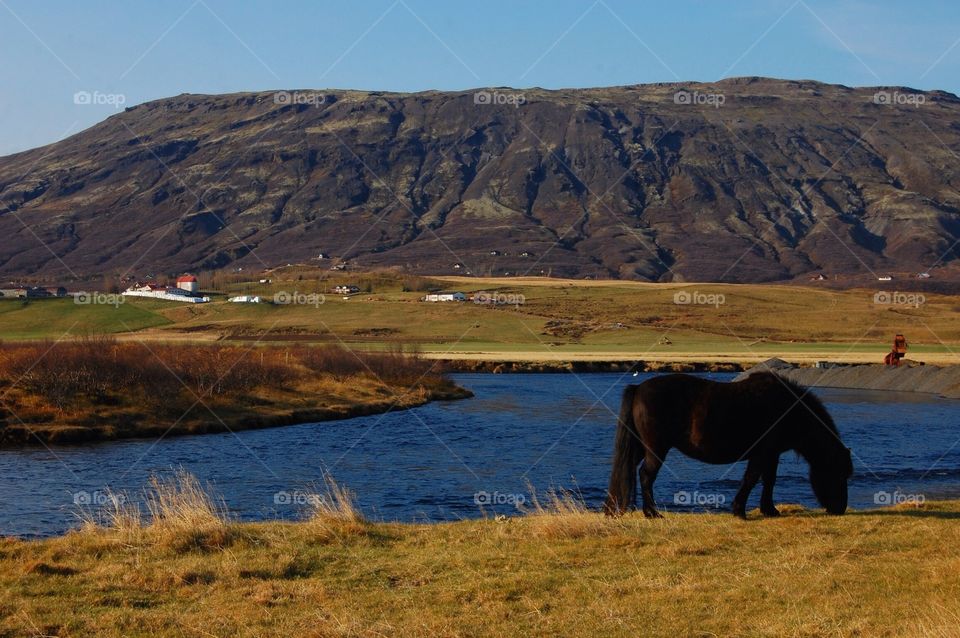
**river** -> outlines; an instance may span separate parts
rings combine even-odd
[[[600,506],[605,492],[621,388],[651,375],[591,374],[457,374],[453,378],[476,393],[474,399],[429,404],[418,409],[331,422],[232,433],[0,451],[0,534],[32,537],[58,534],[78,524],[77,510],[103,502],[108,488],[138,500],[149,477],[182,467],[210,484],[240,521],[302,516],[305,501],[326,471],[355,492],[365,514],[374,520],[436,521],[515,512],[517,504],[529,503],[532,494],[557,486],[577,492],[592,507]],[[855,474],[850,484],[850,507],[864,508],[912,498],[960,498],[960,403],[931,395],[826,389],[817,391],[833,415],[845,443],[854,450]],[[663,510],[728,510],[745,465],[711,466],[692,461],[673,451],[656,484],[656,499]],[[790,452],[782,457],[775,501],[816,506],[806,477],[807,466]],[[750,506],[757,506],[759,486],[752,495]],[[733,375],[716,374],[707,376],[728,381]]]

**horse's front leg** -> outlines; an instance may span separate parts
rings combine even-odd
[[[759,462],[755,459],[751,458],[748,463],[745,473],[742,480],[741,486],[733,500],[732,510],[735,515],[741,518],[746,518],[746,503],[751,491],[759,480],[761,476],[761,467]]]
[[[775,484],[779,460],[779,456],[772,457],[772,459],[765,463],[762,472],[762,481],[763,483],[760,506],[760,510],[764,516],[775,517],[781,515],[774,505],[773,496],[774,484]]]

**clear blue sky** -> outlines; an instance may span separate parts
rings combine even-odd
[[[960,1],[907,2],[800,0],[709,1],[549,0],[386,0],[294,1],[164,0],[160,2],[85,0],[0,0],[0,155],[52,142],[89,126],[115,112],[114,106],[73,104],[76,91],[122,94],[127,105],[186,92],[214,93],[287,88],[351,88],[407,91],[495,86],[584,87],[753,75],[813,79],[856,86],[898,85],[958,92],[960,79]]]

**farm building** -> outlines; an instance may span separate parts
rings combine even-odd
[[[10,288],[0,289],[0,296],[6,299],[17,298],[27,298],[31,299],[57,297],[65,297],[67,293],[66,289],[62,287],[19,286]]]
[[[238,303],[262,303],[262,300],[260,296],[240,295],[228,299],[229,302]]]
[[[461,302],[466,301],[467,298],[465,294],[461,292],[439,292],[435,293],[430,293],[421,299],[426,302],[449,302],[454,301]]]
[[[339,285],[334,287],[333,292],[340,294],[355,294],[360,292],[360,288],[355,285]]]
[[[199,291],[199,284],[197,279],[194,275],[186,274],[179,277],[176,281],[176,287],[180,289],[191,293],[195,293]]]
[[[130,297],[143,297],[190,303],[203,303],[211,301],[209,297],[200,296],[179,287],[170,287],[152,283],[135,284],[122,293],[123,296]]]

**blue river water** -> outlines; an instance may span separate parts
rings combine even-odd
[[[362,511],[374,520],[437,521],[516,512],[517,504],[529,503],[532,491],[541,494],[552,486],[575,491],[592,507],[598,507],[604,498],[620,394],[624,385],[641,381],[648,375],[594,374],[457,374],[453,378],[476,393],[475,399],[434,403],[412,410],[337,421],[234,433],[0,451],[0,535],[41,536],[61,533],[78,524],[78,511],[103,502],[108,489],[138,500],[150,476],[182,468],[208,483],[238,520],[291,519],[303,515],[308,494],[315,493],[325,471],[355,492]],[[854,454],[855,474],[850,484],[850,507],[868,508],[913,498],[960,498],[960,403],[930,395],[825,389],[818,391]],[[674,451],[669,455],[655,487],[658,504],[664,510],[728,510],[745,465],[713,466],[695,462]],[[805,464],[790,452],[782,457],[775,497],[776,502],[814,506]],[[757,506],[759,487],[751,497],[750,507]],[[706,375],[728,381],[731,375]]]

